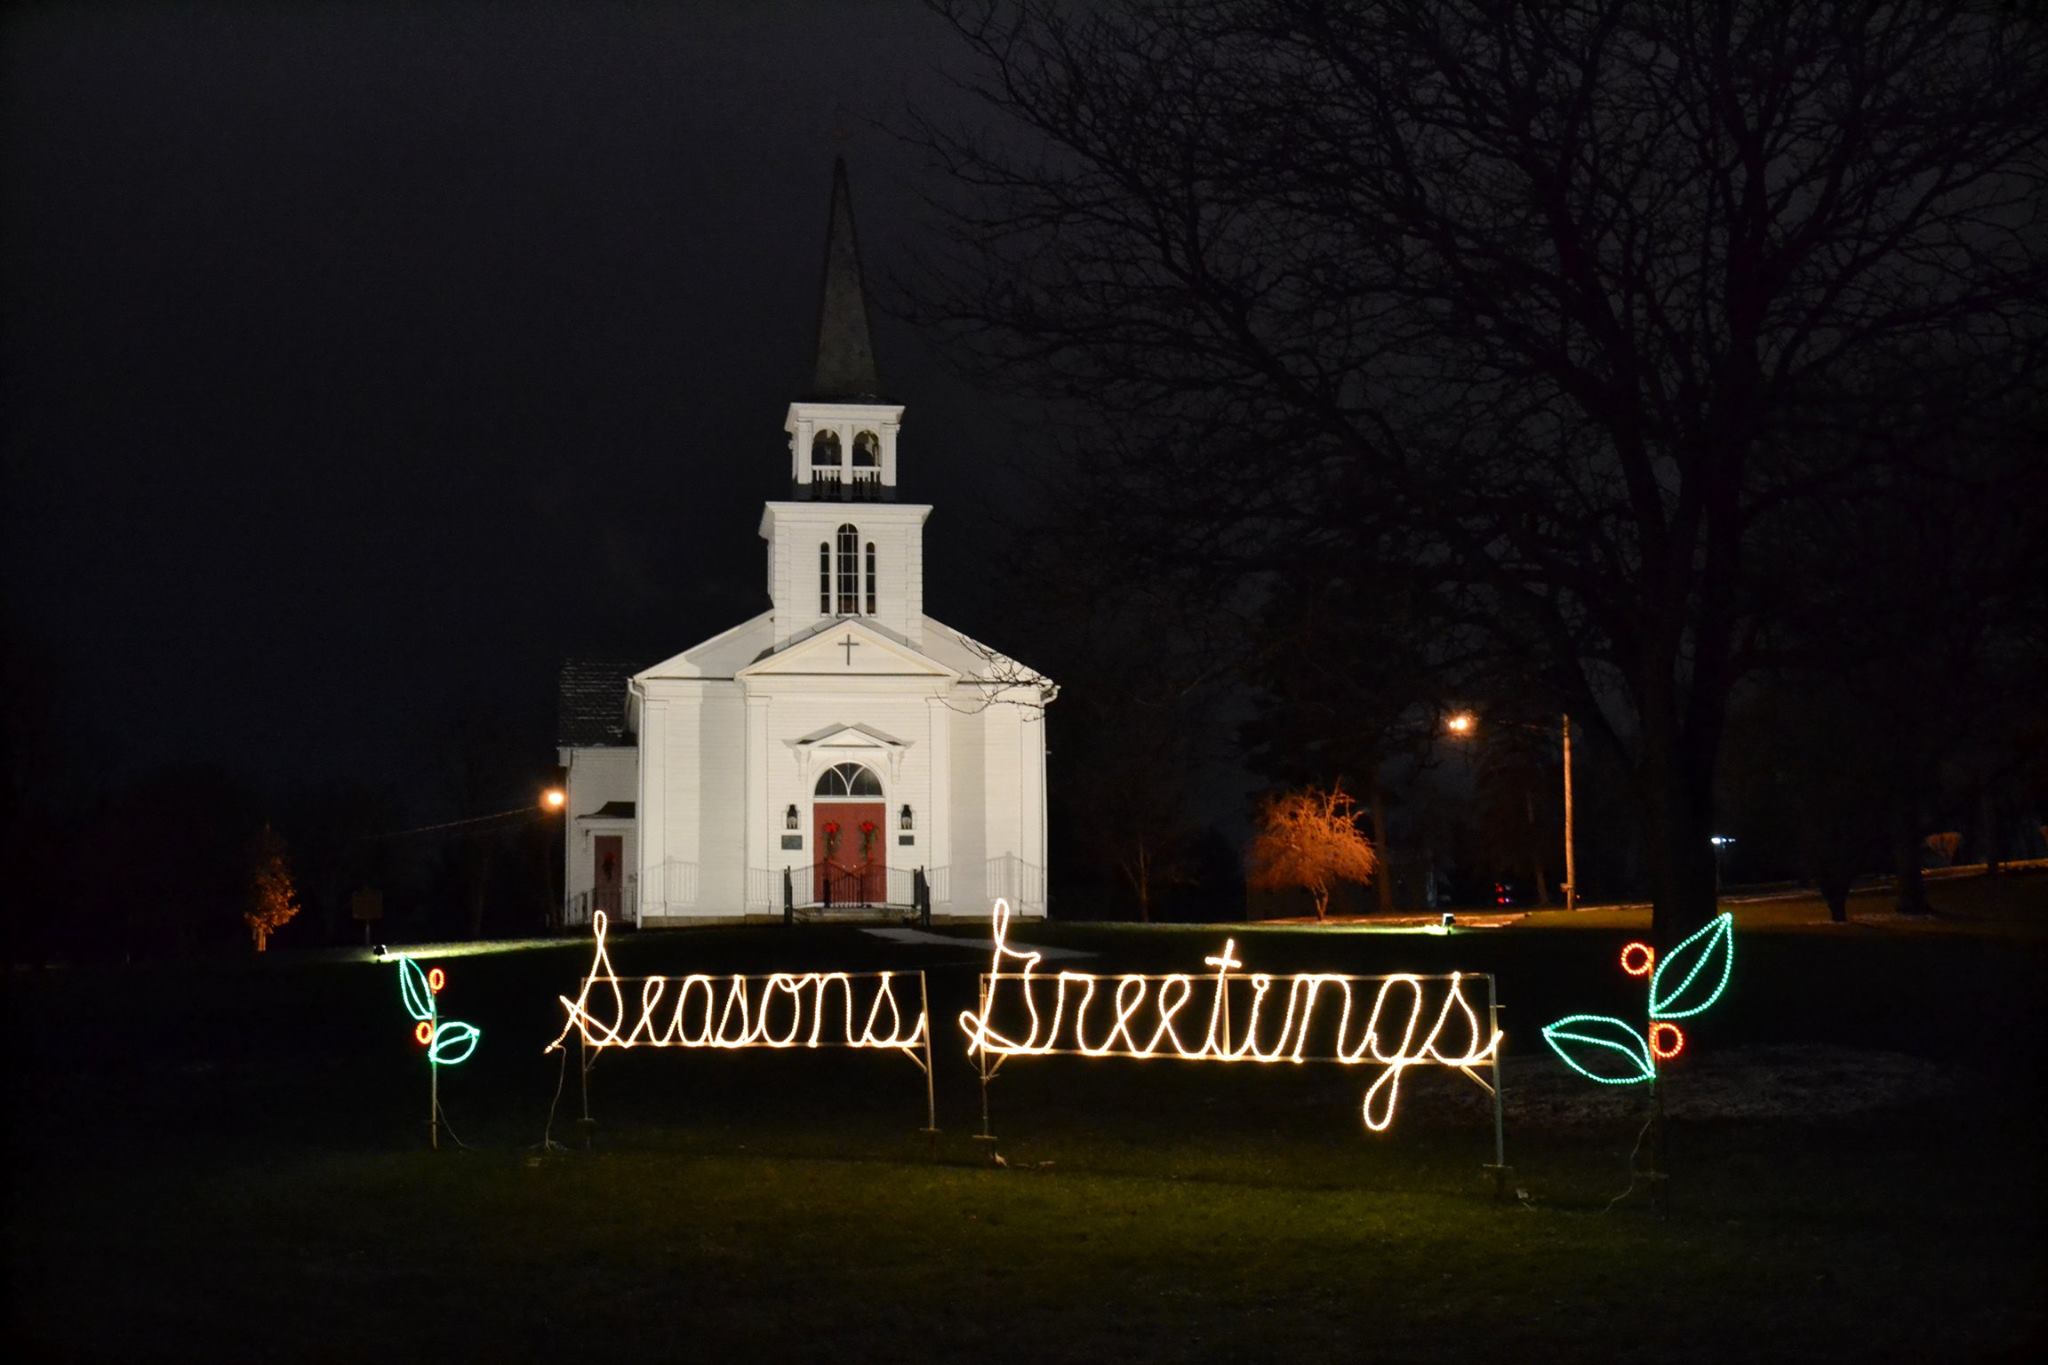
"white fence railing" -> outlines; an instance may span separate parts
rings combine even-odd
[[[601,911],[615,924],[637,924],[639,919],[636,879],[629,874],[622,886],[594,888],[577,893],[567,899],[564,906],[562,922],[565,927],[578,927],[590,925],[594,911]]]
[[[700,868],[696,862],[672,859],[627,876],[622,887],[588,889],[570,896],[564,904],[562,923],[566,927],[589,926],[593,910],[602,910],[614,924],[639,924],[644,914],[655,918],[710,913],[738,913],[742,906],[700,906]],[[1003,854],[968,867],[957,884],[951,868],[945,866],[923,869],[932,903],[962,914],[1005,897],[1022,913],[1043,913],[1046,900],[1045,869],[1014,854]],[[869,903],[908,907],[914,903],[915,868],[890,866],[865,875],[859,870],[836,870],[824,880],[834,904]],[[781,910],[785,896],[785,868],[751,868],[745,878],[746,905]],[[827,898],[814,865],[787,868],[790,895],[796,907],[817,907]],[[969,885],[978,874],[981,886]]]
[[[991,904],[998,898],[1007,899],[1021,910],[1042,912],[1046,900],[1044,869],[1012,853],[989,858],[985,864],[982,902]]]
[[[661,863],[642,868],[640,878],[640,902],[645,911],[652,914],[685,913],[696,908],[700,897],[699,865],[695,862],[669,858]]]
[[[749,904],[767,904],[779,911],[787,898],[793,907],[813,907],[828,902],[843,906],[861,904],[907,906],[914,904],[917,868],[889,866],[884,868],[847,867],[828,864],[823,877],[815,864],[770,869],[750,868],[748,876]],[[944,903],[950,896],[950,873],[946,867],[923,869],[933,902]]]

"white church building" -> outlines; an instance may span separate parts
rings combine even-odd
[[[768,610],[709,639],[635,670],[572,661],[563,667],[559,761],[565,771],[565,923],[580,923],[601,908],[616,921],[656,926],[782,918],[786,908],[909,907],[923,885],[936,918],[985,919],[994,897],[1009,897],[1019,915],[1043,916],[1046,904],[1046,708],[1058,690],[1047,678],[924,614],[923,533],[932,506],[898,499],[899,436],[905,409],[881,398],[844,163],[835,166],[813,384],[785,415],[792,474],[788,499],[765,503],[758,530],[766,545]]]

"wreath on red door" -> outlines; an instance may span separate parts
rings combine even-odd
[[[827,859],[831,858],[837,850],[840,828],[838,822],[827,822],[823,827],[825,838],[824,854]]]
[[[862,836],[861,845],[861,853],[864,861],[872,861],[872,848],[875,841],[876,825],[871,821],[863,821],[860,827]]]

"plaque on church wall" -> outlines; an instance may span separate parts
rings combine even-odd
[[[786,834],[781,837],[781,848],[785,850],[800,850],[803,846],[803,840],[801,834]]]
[[[899,845],[914,845],[915,839],[913,834],[900,834],[898,840]]]

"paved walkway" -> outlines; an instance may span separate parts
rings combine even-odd
[[[937,934],[928,931],[905,928],[869,928],[862,932],[893,942],[916,946],[933,946],[976,949],[986,954],[993,951],[994,941]],[[1046,960],[1092,958],[1098,954],[1081,950],[1052,947],[1041,947],[1020,943],[1007,944],[1012,952],[1038,952]]]

